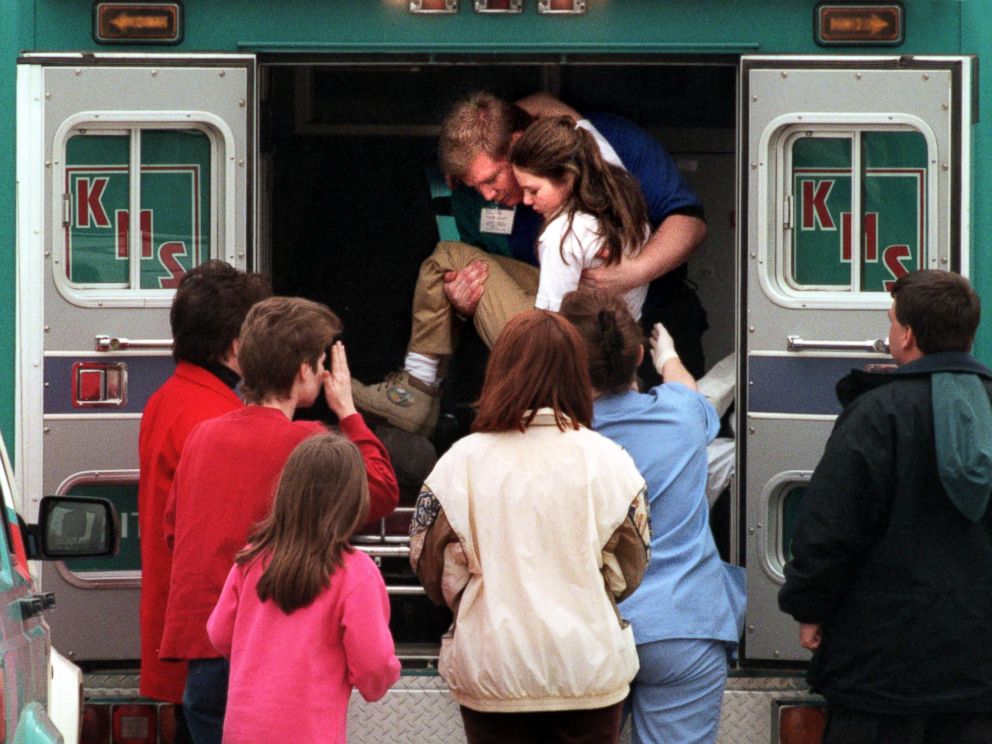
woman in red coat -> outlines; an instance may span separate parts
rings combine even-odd
[[[272,295],[268,280],[259,274],[245,274],[220,261],[209,261],[185,274],[176,293],[170,315],[174,343],[173,355],[177,364],[174,374],[150,397],[142,417],[139,439],[140,469],[138,503],[142,566],[142,586],[140,607],[141,647],[140,691],[143,696],[180,704],[186,680],[186,663],[161,661],[158,656],[171,572],[171,554],[164,541],[163,515],[177,465],[189,432],[199,423],[244,406],[233,390],[241,378],[236,356],[240,326],[253,303]]]

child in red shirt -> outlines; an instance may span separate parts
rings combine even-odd
[[[186,721],[195,744],[218,744],[221,740],[229,666],[209,641],[205,624],[216,603],[235,555],[247,542],[250,530],[270,512],[277,480],[292,450],[304,440],[327,431],[321,422],[292,420],[297,408],[310,407],[321,394],[338,418],[342,434],[357,446],[362,455],[369,491],[369,518],[378,519],[392,511],[398,500],[398,486],[386,450],[355,410],[344,346],[334,340],[341,330],[340,320],[325,306],[302,298],[274,297],[255,304],[242,325],[238,358],[243,378],[243,391],[249,406],[199,424],[188,437],[176,471],[164,516],[165,540],[174,553],[159,658],[187,660],[189,668],[182,702]],[[325,355],[330,346],[330,371],[325,369]]]
[[[224,744],[287,740],[346,742],[348,701],[354,687],[370,702],[380,699],[398,678],[400,668],[388,627],[389,601],[381,575],[371,558],[349,546],[348,540],[363,523],[368,507],[368,490],[361,455],[352,443],[331,433],[308,439],[294,449],[279,481],[272,512],[253,535],[250,545],[239,553],[206,627],[211,641],[219,652],[230,659],[230,677],[223,731]]]

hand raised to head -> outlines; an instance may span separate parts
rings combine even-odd
[[[326,372],[323,382],[324,395],[329,407],[335,414],[339,420],[356,413],[352,395],[350,371],[348,367],[345,348],[341,341],[337,341],[332,346],[329,353],[330,361],[330,369]]]

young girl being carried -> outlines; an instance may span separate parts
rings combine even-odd
[[[536,247],[539,268],[458,242],[442,242],[422,265],[416,290],[411,338],[402,369],[374,386],[352,380],[352,391],[357,408],[381,417],[394,426],[416,434],[431,436],[440,411],[440,387],[446,362],[458,345],[454,312],[444,291],[444,274],[481,260],[488,268],[484,288],[472,321],[481,339],[491,348],[507,322],[519,313],[536,308],[557,311],[565,294],[578,288],[583,269],[618,263],[624,257],[638,254],[650,233],[647,209],[638,182],[624,170],[614,150],[587,121],[576,122],[568,117],[539,118],[515,138],[507,155],[524,203],[545,219]],[[647,292],[646,283],[625,293],[624,297],[634,318],[639,320]]]
[[[388,627],[389,601],[380,573],[372,560],[349,545],[349,539],[364,522],[368,507],[368,485],[362,458],[356,446],[342,437],[330,434],[310,437],[295,448],[281,474],[271,514],[258,526],[249,544],[237,557],[206,627],[212,644],[232,662],[223,735],[225,744],[281,740],[346,742],[347,708],[352,688],[356,688],[368,702],[380,699],[398,678],[400,667]]]
[[[578,125],[569,117],[541,118],[529,127],[511,147],[509,154],[515,177],[522,189],[524,202],[545,218],[536,248],[540,269],[535,307],[557,311],[565,294],[578,288],[583,269],[619,263],[623,257],[637,255],[651,231],[647,210],[639,184],[618,162],[610,162],[603,156],[614,154],[608,144],[603,148],[592,129]],[[624,298],[633,316],[638,320],[647,292],[647,283],[625,293]]]

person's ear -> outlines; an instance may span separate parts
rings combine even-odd
[[[645,353],[645,348],[643,344],[638,347],[638,353],[635,368],[639,368],[642,363],[644,359]]]
[[[914,352],[919,351],[915,334],[911,326],[905,326],[905,332],[903,340],[903,346],[906,351]]]

